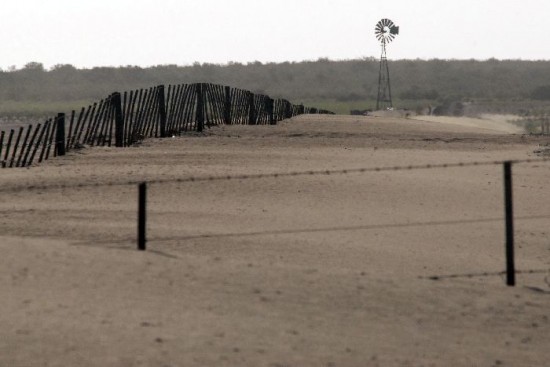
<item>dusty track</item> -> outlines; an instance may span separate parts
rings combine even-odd
[[[497,273],[504,270],[502,168],[498,166],[309,177],[152,185],[149,190],[149,252],[135,252],[136,187],[128,186],[1,193],[0,210],[0,298],[0,366],[346,366],[543,366],[547,361],[547,347],[550,343],[549,296],[550,243],[548,237],[550,163],[514,166],[517,242],[517,268],[535,273],[518,275],[518,288],[505,288],[502,276],[467,276],[480,273]],[[206,135],[147,141],[141,146],[127,149],[87,149],[30,169],[1,171],[0,188],[42,184],[103,182],[197,176],[366,167],[449,162],[531,158],[543,138],[498,133],[477,127],[397,119],[305,116],[274,126],[235,126],[212,128]]]

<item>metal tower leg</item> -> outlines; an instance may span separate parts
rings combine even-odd
[[[384,41],[382,44],[382,52],[380,61],[379,80],[378,90],[377,105],[376,109],[378,110],[385,109],[393,107],[392,100],[391,92],[390,79],[389,67],[386,54],[386,44]]]

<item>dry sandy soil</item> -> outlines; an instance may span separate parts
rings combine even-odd
[[[207,182],[150,184],[148,192],[148,252],[136,252],[137,185],[19,190],[11,189],[40,185],[119,182],[241,174],[535,158],[534,152],[549,139],[504,133],[501,127],[386,118],[331,116],[302,116],[274,126],[225,126],[212,128],[205,135],[146,141],[140,146],[126,149],[104,148],[85,149],[31,168],[2,170],[0,182],[0,366],[267,366],[548,366],[550,338],[550,194],[550,162],[514,165],[517,287],[504,286],[504,242],[502,166],[493,166]]]
[[[443,124],[459,125],[459,126],[475,128],[489,132],[498,132],[516,134],[522,133],[522,128],[507,122],[508,121],[518,120],[520,117],[513,115],[493,115],[487,114],[477,118],[460,117],[434,116],[418,116],[412,117],[416,120],[431,122],[435,122]]]

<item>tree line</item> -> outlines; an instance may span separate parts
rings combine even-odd
[[[0,70],[0,104],[14,102],[45,103],[98,100],[115,91],[122,91],[148,87],[161,84],[182,84],[204,82],[227,85],[278,98],[285,98],[295,103],[308,103],[313,101],[321,107],[334,102],[362,104],[366,106],[376,100],[378,83],[379,61],[373,57],[363,59],[336,61],[321,59],[314,61],[271,63],[254,62],[245,64],[231,62],[223,65],[204,63],[196,63],[188,66],[162,65],[144,68],[135,66],[109,67],[96,67],[88,69],[78,69],[71,65],[63,64],[47,69],[40,62],[31,62],[19,69]],[[500,60],[418,60],[390,60],[390,70],[392,93],[395,99],[408,106],[416,104],[443,104],[452,101],[550,101],[550,61]]]

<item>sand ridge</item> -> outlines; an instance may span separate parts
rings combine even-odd
[[[480,118],[462,117],[436,116],[417,116],[411,117],[412,119],[440,124],[447,124],[454,125],[473,130],[483,131],[487,133],[504,134],[502,133],[516,134],[520,134],[524,131],[522,128],[509,122],[519,119],[518,117],[513,115],[498,115],[486,114],[479,117]]]

